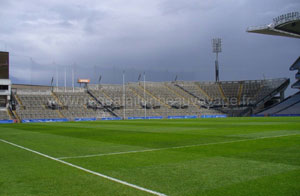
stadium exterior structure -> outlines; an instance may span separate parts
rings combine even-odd
[[[252,33],[256,33],[270,35],[282,36],[296,38],[300,38],[300,12],[293,12],[291,13],[285,14],[273,19],[273,23],[264,26],[256,27],[249,27],[246,32]],[[256,114],[258,116],[264,116],[269,115],[273,116],[300,115],[300,92],[297,93],[284,99],[284,100],[261,111]],[[295,74],[296,81],[291,87],[296,89],[300,89],[300,57],[290,66],[290,71],[297,71],[296,76]]]
[[[241,81],[204,82],[186,81],[164,82],[128,83],[124,85],[101,85],[91,84],[85,87],[77,87],[73,88],[27,85],[12,84],[11,104],[6,111],[2,111],[1,119],[12,120],[16,120],[22,122],[37,122],[60,121],[102,120],[125,119],[134,119],[189,118],[212,117],[239,116],[248,116],[283,98],[283,94],[289,83],[289,79],[285,78],[278,79]],[[276,97],[279,93],[282,97]]]

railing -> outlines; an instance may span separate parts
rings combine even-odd
[[[253,31],[266,29],[270,28],[274,28],[273,27],[272,25],[261,25],[259,26],[254,26],[248,27],[246,31],[248,32]]]
[[[102,106],[103,106],[103,103],[98,99],[97,98],[92,92],[88,90],[87,93],[98,103]],[[104,108],[115,117],[118,117],[118,115],[109,108]]]
[[[273,23],[275,26],[283,24],[289,22],[297,20],[300,20],[300,16],[299,12],[294,12],[290,13],[284,14],[278,17],[273,19]]]
[[[273,97],[277,94],[285,89],[286,89],[290,82],[290,79],[286,79],[286,81],[277,88],[270,93],[266,96],[259,100],[254,104],[254,107],[256,107],[263,103],[264,103]]]
[[[17,93],[19,95],[51,95],[51,91],[50,90],[46,91],[39,91],[25,90],[18,90]]]
[[[247,31],[251,31],[267,29],[269,28],[273,29],[282,24],[294,21],[300,20],[300,16],[299,12],[293,12],[291,13],[285,14],[273,19],[273,23],[269,24],[270,25],[265,25],[249,27],[248,26]]]
[[[70,93],[74,92],[76,93],[81,92],[85,92],[85,89],[80,87],[76,87],[73,89],[74,88],[70,88],[58,87],[59,88],[54,87],[53,92],[59,92],[57,93],[63,92],[61,93],[65,92]]]

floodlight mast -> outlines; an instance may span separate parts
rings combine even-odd
[[[221,38],[215,38],[212,40],[213,52],[214,53],[216,53],[215,68],[215,78],[216,82],[219,82],[219,69],[218,54],[222,52],[222,48],[221,46],[222,42]]]

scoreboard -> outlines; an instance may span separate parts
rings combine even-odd
[[[7,52],[1,52],[0,50],[0,79],[9,79],[9,53]]]

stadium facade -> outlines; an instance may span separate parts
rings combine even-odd
[[[89,84],[82,87],[58,87],[31,85],[11,84],[9,77],[9,54],[6,52],[0,52],[0,66],[1,70],[0,85],[0,122],[33,122],[97,120],[138,119],[186,118],[240,116],[261,115],[259,116],[272,115],[300,115],[300,92],[285,99],[284,98],[284,93],[291,81],[287,78],[282,78],[266,80],[233,81],[209,82],[185,81],[161,82],[143,82],[129,83],[121,85],[97,84]],[[251,33],[257,33],[290,37],[296,38],[300,38],[300,16],[298,11],[275,18],[271,24],[259,27],[251,27],[247,31]],[[296,77],[299,80],[291,87],[300,89],[300,56],[291,67],[291,71],[297,70]]]

